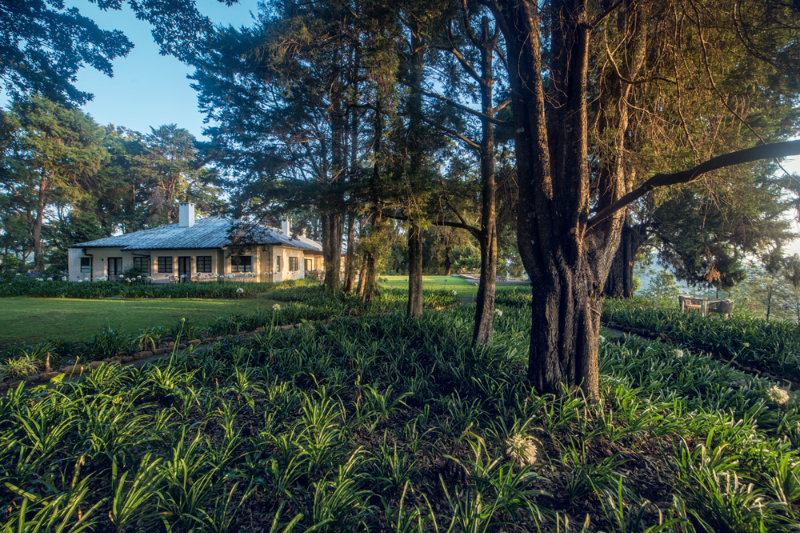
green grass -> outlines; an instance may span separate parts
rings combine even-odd
[[[145,299],[139,300],[117,299],[60,299],[16,297],[0,299],[0,348],[17,343],[36,343],[55,338],[71,341],[81,340],[100,332],[104,327],[121,328],[131,331],[158,326],[171,326],[182,317],[189,318],[200,324],[210,322],[221,316],[226,317],[235,314],[248,314],[270,308],[276,301],[267,298],[265,294],[260,294],[256,297],[239,299]]]
[[[459,297],[476,297],[478,287],[467,282],[464,278],[443,276],[423,276],[423,290],[456,290]],[[408,289],[408,276],[379,276],[379,279],[384,280],[379,282],[379,286],[387,288]],[[497,291],[511,290],[516,289],[523,290],[528,286],[524,285],[509,286],[511,285],[500,285],[496,287]]]

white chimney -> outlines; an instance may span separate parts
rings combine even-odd
[[[291,228],[291,223],[289,219],[282,219],[281,222],[281,232],[285,235],[290,236]]]
[[[179,206],[179,227],[192,227],[195,222],[195,204],[185,202],[181,202]]]

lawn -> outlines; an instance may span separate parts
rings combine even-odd
[[[470,297],[476,297],[478,287],[467,282],[464,278],[443,276],[423,276],[423,290],[445,290],[449,289],[457,291],[459,296]],[[380,281],[378,286],[389,288],[408,288],[408,275],[404,276],[379,276]],[[511,290],[515,289],[522,290],[528,290],[528,285],[522,285],[512,286],[504,285],[495,287],[497,291]]]
[[[84,339],[100,331],[105,327],[122,328],[130,332],[157,326],[171,326],[182,317],[190,318],[200,324],[212,321],[221,316],[227,317],[234,314],[254,313],[272,306],[276,301],[267,298],[265,293],[256,297],[237,299],[59,299],[17,297],[0,299],[0,347],[22,342],[35,343],[55,338],[72,341]]]

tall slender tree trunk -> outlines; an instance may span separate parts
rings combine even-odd
[[[482,209],[480,239],[481,265],[473,332],[473,343],[491,344],[494,315],[497,260],[496,201],[494,139],[494,125],[487,117],[494,115],[493,100],[493,56],[496,39],[491,37],[488,18],[484,17],[482,21],[483,45],[481,49],[481,103],[482,111],[486,117],[482,118],[482,135],[480,149],[482,187]]]
[[[368,258],[369,252],[367,252],[362,259],[361,269],[360,269],[358,286],[357,287],[356,294],[363,297],[366,282],[365,278],[366,274],[366,270],[368,266]]]
[[[340,213],[322,213],[321,217],[322,225],[322,235],[323,255],[325,270],[325,275],[324,286],[326,290],[334,292],[340,290],[341,252],[341,248],[344,225],[344,216]]]
[[[364,275],[363,285],[364,287],[362,297],[362,302],[366,304],[371,304],[374,300],[377,289],[376,285],[375,256],[370,252],[366,252],[364,259],[365,263],[363,271]]]
[[[43,225],[43,215],[45,207],[46,173],[42,171],[40,179],[38,195],[38,207],[36,217],[33,226],[32,231],[34,250],[34,255],[35,269],[41,273],[44,269],[44,259],[42,253],[42,243],[41,236]]]
[[[356,259],[355,246],[355,215],[351,212],[348,217],[348,229],[347,233],[348,239],[346,260],[345,273],[345,278],[343,290],[347,293],[352,293],[354,288],[356,271],[356,267],[355,263]]]
[[[412,48],[409,72],[409,84],[412,89],[409,95],[409,122],[408,141],[409,160],[408,175],[412,183],[419,179],[419,175],[422,170],[422,161],[424,150],[422,143],[422,86],[424,74],[424,53],[425,49],[418,33],[415,30],[412,34]],[[423,307],[422,280],[423,273],[422,248],[422,231],[420,225],[415,219],[419,214],[411,212],[408,233],[409,287],[407,313],[409,317],[417,317],[422,315]]]
[[[423,311],[423,297],[422,284],[423,280],[422,231],[418,224],[411,222],[408,234],[409,279],[409,296],[407,310],[408,317],[418,317],[422,315]]]
[[[448,242],[445,246],[445,251],[444,264],[445,276],[451,276],[452,270],[452,265],[451,248]]]
[[[619,248],[614,257],[605,285],[604,293],[607,297],[629,299],[633,297],[634,288],[633,286],[635,259],[642,242],[642,237],[637,231],[627,223],[623,226]]]

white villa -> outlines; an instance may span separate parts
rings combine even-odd
[[[281,229],[260,226],[248,233],[248,246],[232,248],[229,233],[234,221],[226,218],[210,217],[195,220],[195,205],[190,203],[181,203],[179,210],[179,223],[77,244],[69,248],[69,280],[75,281],[115,279],[131,267],[137,267],[145,275],[153,278],[154,283],[165,283],[183,281],[216,281],[222,276],[243,281],[276,282],[301,279],[308,273],[324,271],[321,244],[306,238],[303,233],[292,237],[289,221],[283,220]]]

